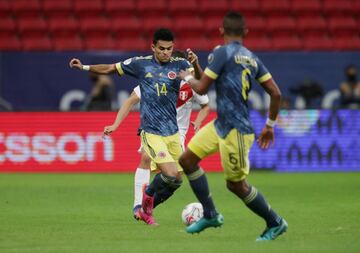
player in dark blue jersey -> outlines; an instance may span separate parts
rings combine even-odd
[[[176,106],[180,85],[181,79],[177,78],[177,73],[181,70],[187,70],[192,71],[192,66],[185,58],[171,57],[173,49],[174,39],[173,35],[170,30],[162,28],[157,30],[154,34],[152,47],[153,55],[131,58],[124,61],[113,64],[83,65],[79,59],[72,59],[70,62],[70,67],[93,72],[99,74],[112,74],[117,73],[121,76],[125,74],[132,76],[138,79],[142,97],[140,104],[141,124],[141,141],[145,151],[151,158],[161,172],[157,174],[151,184],[144,189],[142,207],[139,211],[138,216],[148,224],[152,225],[156,224],[152,216],[154,199],[158,198],[164,200],[170,197],[181,184],[181,175],[177,172],[182,170],[178,163],[178,159],[182,152],[176,116]]]
[[[218,151],[220,152],[222,164],[225,174],[228,189],[242,199],[248,208],[265,220],[266,228],[262,235],[258,236],[257,241],[272,240],[287,230],[287,222],[273,210],[259,191],[247,182],[246,177],[249,173],[249,152],[254,140],[254,132],[249,117],[249,111],[247,103],[249,92],[254,83],[259,83],[271,97],[269,117],[259,137],[258,142],[261,148],[267,149],[274,140],[274,133],[273,129],[279,110],[281,95],[280,91],[269,72],[259,58],[241,44],[247,31],[243,17],[237,13],[229,13],[224,17],[223,26],[220,30],[224,37],[225,45],[215,48],[208,58],[208,65],[200,80],[194,79],[189,72],[181,71],[179,76],[189,82],[193,89],[200,94],[206,93],[211,84],[215,81],[217,109],[218,116],[216,120],[203,127],[191,140],[186,151],[180,158],[180,162],[194,192],[204,208],[204,217],[197,222],[187,227],[187,232],[191,233],[200,232],[208,227],[215,227],[223,225],[223,216],[217,212],[209,191],[207,180],[203,170],[197,165],[203,158]]]

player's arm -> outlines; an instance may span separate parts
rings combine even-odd
[[[203,75],[203,70],[199,63],[198,56],[189,48],[185,51],[187,51],[188,57],[188,61],[193,65],[194,69],[194,75],[196,79],[201,79],[202,73]]]
[[[210,108],[208,104],[200,104],[201,108],[195,120],[196,121],[191,122],[194,128],[195,132],[198,132],[203,122],[209,114],[210,110]]]
[[[130,111],[133,107],[135,105],[140,102],[140,98],[137,96],[135,92],[132,92],[131,96],[127,99],[121,107],[118,112],[115,120],[113,124],[109,126],[105,126],[104,130],[104,134],[107,135],[109,135],[116,130],[127,116]]]
[[[71,68],[76,68],[80,70],[83,70],[92,72],[96,74],[102,74],[104,75],[113,74],[117,72],[115,64],[105,64],[87,65],[83,65],[79,59],[73,58],[70,62],[69,64]]]
[[[275,140],[274,133],[274,128],[277,117],[280,109],[281,97],[281,92],[279,88],[275,82],[272,78],[269,79],[260,83],[261,85],[264,89],[270,96],[270,105],[268,118],[266,122],[266,124],[261,133],[257,141],[259,145],[262,149],[266,149],[270,147],[271,144],[274,144]]]
[[[213,79],[206,75],[205,71],[199,80],[193,77],[190,71],[186,70],[187,71],[181,70],[179,73],[179,77],[187,82],[195,92],[201,95],[207,94],[208,90],[214,79]]]

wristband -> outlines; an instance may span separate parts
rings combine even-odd
[[[188,82],[192,79],[193,79],[195,78],[191,75],[188,75],[184,77],[184,79],[187,83]]]
[[[82,68],[82,70],[87,71],[91,70],[90,69],[90,65],[83,65]]]
[[[276,120],[272,120],[269,118],[267,118],[266,123],[266,125],[273,128],[276,124]]]

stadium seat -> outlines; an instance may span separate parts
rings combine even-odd
[[[142,24],[140,20],[134,17],[130,18],[124,17],[126,18],[120,17],[116,18],[113,18],[111,21],[110,27],[113,32],[117,34],[117,37],[128,37],[126,36],[134,37],[139,34],[142,28]]]
[[[268,30],[273,36],[288,36],[295,35],[296,31],[296,23],[294,19],[290,17],[284,16],[286,17],[276,17],[268,18],[267,22],[265,26]]]
[[[203,16],[209,17],[216,16],[224,16],[229,10],[228,0],[201,0],[199,4],[199,8],[200,12]]]
[[[43,34],[42,36],[34,37],[26,37],[28,36],[22,37],[22,46],[23,50],[28,51],[49,51],[53,49],[51,41],[47,35],[48,34]]]
[[[292,11],[290,4],[288,0],[277,0],[275,1],[264,0],[260,1],[260,7],[263,14],[263,15],[272,16],[282,16],[291,14],[291,9]]]
[[[333,49],[333,42],[330,38],[326,37],[316,37],[312,36],[310,37],[306,37],[303,39],[304,43],[304,49],[307,50],[329,50]]]
[[[106,14],[113,18],[130,18],[135,16],[136,14],[136,6],[135,1],[131,1],[127,0],[128,1],[110,0],[105,0],[104,7]]]
[[[16,33],[16,24],[14,20],[11,16],[5,16],[5,15],[0,17],[0,33],[1,37],[7,35],[5,34],[11,35]]]
[[[249,31],[248,32],[249,35],[252,36],[261,36],[267,33],[267,24],[265,21],[265,19],[260,16],[254,16],[252,17],[246,18],[246,24]]]
[[[176,48],[178,49],[185,50],[188,48],[190,48],[196,51],[206,50],[207,51],[211,50],[214,46],[208,38],[201,36],[197,36],[199,37],[190,37],[178,40],[177,42],[176,40]]]
[[[48,21],[49,27],[49,31],[54,35],[64,36],[67,35],[71,36],[74,34],[78,33],[79,27],[79,23],[76,19],[72,18],[53,18]]]
[[[96,37],[88,36],[84,38],[85,49],[88,50],[110,50],[115,48],[115,40],[109,35],[101,37],[94,36]]]
[[[97,18],[102,15],[103,11],[103,7],[102,2],[101,0],[90,0],[92,1],[84,0],[76,0],[78,1],[74,1],[74,10],[76,14],[79,18]]]
[[[330,32],[334,35],[338,36],[347,35],[354,35],[358,34],[359,30],[355,20],[351,17],[332,17],[328,19],[329,27]]]
[[[168,18],[166,17],[161,17],[157,18],[153,17],[150,16],[143,19],[143,22],[142,27],[143,31],[146,35],[151,37],[153,33],[157,28],[164,27],[171,29],[173,28],[174,22]]]
[[[230,5],[229,3],[230,9],[230,10],[239,11],[247,18],[253,17],[260,14],[260,5],[258,0],[231,0]]]
[[[48,32],[47,24],[43,18],[35,17],[30,17],[28,18],[21,18],[17,20],[18,22],[18,30],[22,35],[22,37],[27,36],[25,37],[30,36],[30,37],[34,36],[36,37],[44,34]]]
[[[54,0],[44,0],[43,3],[42,7],[46,16],[49,17],[65,17],[65,18],[72,15],[72,0],[60,0],[62,1]]]
[[[212,37],[216,37],[220,36],[220,32],[219,29],[222,25],[223,21],[223,17],[212,17],[204,19],[204,32],[207,36]]]
[[[303,45],[302,41],[296,36],[283,37],[281,36],[277,36],[272,38],[273,49],[278,50],[291,51],[298,50],[302,49]]]
[[[177,36],[186,37],[196,37],[200,34],[204,32],[204,25],[202,19],[201,19],[197,17],[186,17],[184,18],[179,18],[175,20],[174,31]]]
[[[137,10],[139,14],[141,17],[148,16],[157,17],[161,16],[165,14],[167,9],[167,2],[166,4],[164,0],[154,0],[150,1],[146,0],[138,0],[137,6]]]
[[[198,6],[196,2],[197,1],[189,0],[181,0],[183,1],[176,0],[172,0],[169,2],[169,6],[168,9],[171,17],[175,18],[184,17],[193,17],[194,15],[198,10]]]
[[[144,38],[137,36],[139,37],[133,38],[124,38],[120,40],[116,40],[115,44],[115,48],[119,50],[124,50],[124,51],[128,50],[135,51],[139,50],[142,51],[150,51],[150,41],[144,39]]]
[[[250,50],[259,51],[267,51],[272,49],[272,43],[270,39],[266,36],[262,36],[258,37],[259,36],[251,37],[253,36],[249,36],[245,38],[244,42],[244,46],[250,49]]]
[[[92,17],[88,17],[86,18],[82,18],[80,21],[80,28],[82,32],[85,36],[100,37],[105,36],[111,33],[110,27],[111,25],[108,19],[101,17],[96,17],[98,18]]]
[[[294,0],[292,1],[292,5],[291,7],[294,14],[300,18],[307,17],[319,17],[319,12],[320,14],[322,10],[322,6],[320,1],[318,0]]]
[[[38,0],[17,0],[15,1],[9,1],[11,8],[16,17],[37,17],[42,15],[42,11],[40,3]]]
[[[327,25],[325,19],[320,16],[316,16],[312,17],[304,16],[306,17],[299,17],[297,20],[297,27],[299,32],[308,31],[322,31],[327,30]]]
[[[8,35],[2,34],[0,33],[1,38],[0,41],[0,51],[17,51],[21,50],[21,43],[17,35],[15,34],[10,34],[12,35],[6,34]]]
[[[3,17],[10,14],[11,10],[10,6],[8,2],[9,1],[0,1],[0,17]]]
[[[334,16],[345,16],[343,17],[351,16],[354,12],[354,6],[352,1],[348,0],[341,0],[340,2],[337,0],[324,0],[323,5],[323,11],[325,14],[325,15],[329,17]]]
[[[351,37],[336,37],[336,38],[333,43],[334,45],[334,49],[341,50],[360,50],[360,39],[358,36],[355,36]]]
[[[53,40],[52,38],[54,49],[57,51],[73,51],[78,50],[76,51],[83,50],[83,44],[82,40],[79,35],[75,34],[72,35],[74,36],[58,37],[53,37]]]

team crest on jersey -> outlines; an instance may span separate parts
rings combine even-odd
[[[214,58],[214,54],[212,52],[210,55],[209,53],[208,60],[208,64],[211,64],[213,62]]]
[[[188,91],[180,91],[179,94],[179,99],[183,101],[187,101],[186,100],[188,97],[189,96]]]
[[[166,153],[164,151],[160,151],[157,156],[160,158],[165,158],[166,157]]]
[[[132,58],[130,58],[126,60],[122,63],[125,65],[129,65],[132,61]]]
[[[176,79],[176,73],[174,71],[170,71],[167,75],[169,79],[173,80]]]

